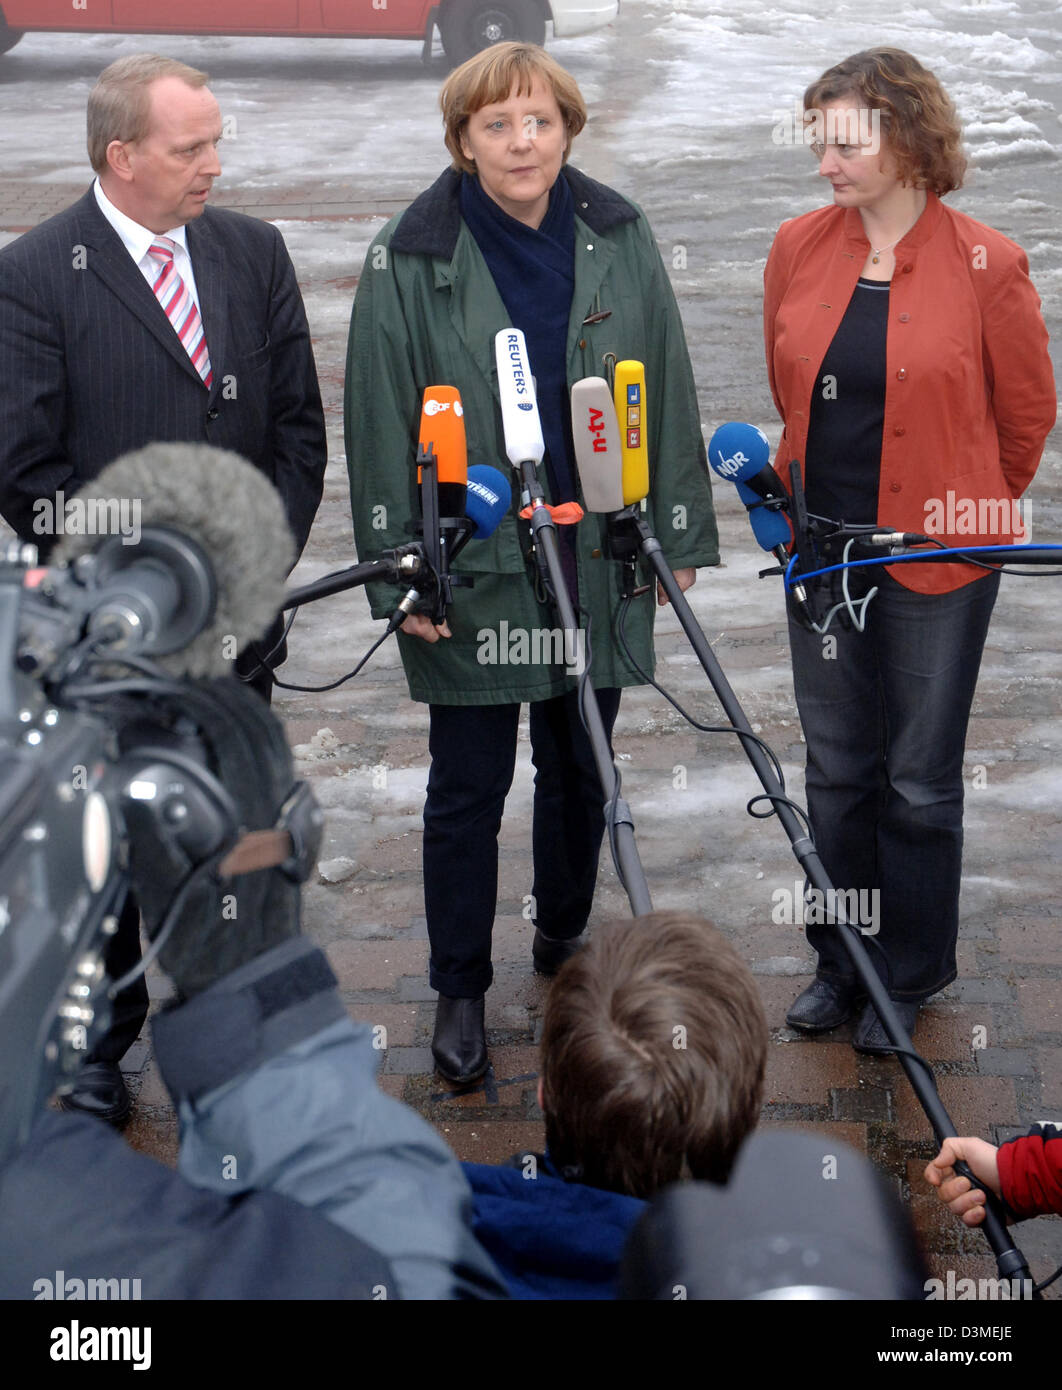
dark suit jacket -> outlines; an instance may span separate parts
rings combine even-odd
[[[48,539],[32,533],[34,500],[75,491],[116,457],[157,440],[202,443],[239,452],[262,470],[281,494],[299,552],[305,543],[321,497],[326,457],[324,418],[307,322],[291,261],[277,228],[252,217],[209,207],[186,230],[213,372],[212,389],[207,391],[146,280],[98,206],[92,189],[77,204],[29,231],[0,252],[0,511],[22,538],[48,548]]]

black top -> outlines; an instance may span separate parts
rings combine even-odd
[[[854,524],[876,524],[885,400],[886,343],[890,283],[860,278],[843,318],[821,364],[811,406],[805,465],[805,487],[809,512]]]

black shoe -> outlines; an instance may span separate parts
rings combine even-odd
[[[817,977],[812,983],[795,1001],[786,1016],[786,1023],[793,1028],[812,1033],[832,1030],[852,1017],[855,1012],[861,997],[854,982],[848,984]]]
[[[894,1049],[872,1003],[868,1002],[861,1017],[853,1042],[854,1050],[869,1055],[890,1054]],[[902,1002],[893,1000],[892,1004],[896,1014],[909,1036],[913,1034],[920,1008],[920,1002]]]
[[[532,948],[532,954],[535,973],[553,977],[565,962],[580,951],[585,943],[582,934],[569,939],[556,939],[548,937],[536,927]]]
[[[75,1081],[73,1090],[58,1097],[61,1110],[90,1114],[120,1129],[126,1124],[131,1111],[131,1101],[121,1071],[116,1063],[108,1062],[85,1063]]]
[[[455,999],[439,995],[432,1048],[432,1052],[438,1072],[445,1080],[458,1085],[470,1084],[486,1072],[488,1063],[485,1033],[485,996]]]

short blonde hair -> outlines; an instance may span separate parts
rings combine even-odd
[[[150,89],[155,82],[165,77],[176,77],[192,88],[206,87],[208,75],[176,60],[148,53],[141,53],[117,60],[101,74],[89,97],[87,112],[87,139],[89,159],[94,170],[100,174],[107,168],[107,149],[112,142],[133,143],[145,139],[150,131],[151,98]]]
[[[575,79],[539,46],[524,43],[506,42],[488,47],[455,69],[442,88],[440,102],[445,128],[445,142],[454,168],[470,174],[475,172],[474,164],[464,156],[461,146],[461,137],[471,115],[485,106],[505,100],[516,85],[519,95],[529,95],[537,78],[550,87],[562,114],[567,132],[566,161],[573,140],[587,123],[587,109]]]

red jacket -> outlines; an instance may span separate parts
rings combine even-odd
[[[1056,415],[1056,396],[1046,330],[1023,250],[1000,233],[945,205],[931,192],[919,221],[896,246],[889,305],[885,406],[877,522],[899,530],[930,534],[947,544],[1002,544],[1014,539],[1014,504],[1031,482]],[[789,459],[804,460],[812,397],[823,358],[845,313],[870,248],[858,210],[826,207],[781,224],[765,267],[764,325],[770,387],[785,427],[774,465],[788,485]],[[942,593],[960,587],[985,573],[965,564],[905,564],[889,569],[906,587],[925,593]]]
[[[1003,1144],[998,1151],[998,1167],[1002,1196],[1020,1220],[1040,1214],[1062,1213],[1062,1128],[1044,1125],[1035,1127],[1029,1135]]]

